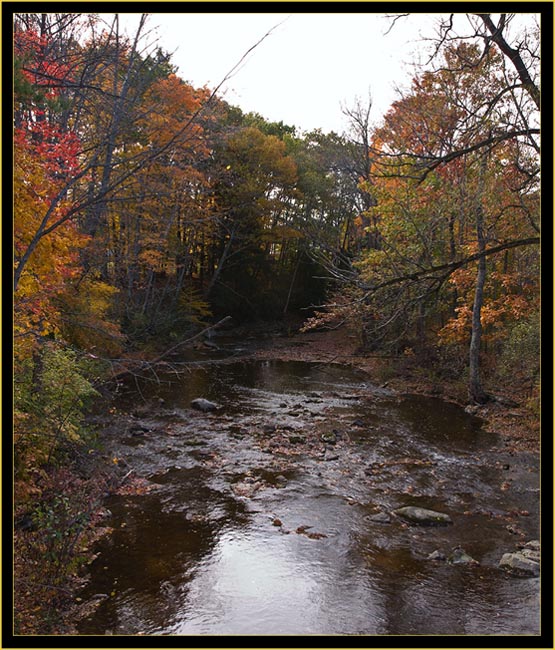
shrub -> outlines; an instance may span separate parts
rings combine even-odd
[[[14,437],[15,453],[14,457],[16,473],[30,467],[36,468],[55,459],[57,453],[71,444],[82,442],[83,434],[82,422],[84,414],[92,399],[98,395],[87,376],[87,364],[71,350],[57,347],[52,341],[43,346],[39,353],[23,362],[17,370],[15,378],[14,399]]]
[[[501,378],[506,379],[518,375],[534,383],[539,376],[540,368],[540,324],[539,313],[534,313],[526,318],[513,324],[509,329],[507,337],[504,342],[500,356],[497,371]]]

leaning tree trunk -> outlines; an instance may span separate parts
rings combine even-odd
[[[234,224],[231,230],[229,238],[226,243],[223,251],[220,257],[217,267],[214,272],[210,280],[209,284],[204,293],[205,300],[209,297],[213,289],[217,282],[230,252],[231,246],[234,241],[235,237],[236,228],[236,224]]]

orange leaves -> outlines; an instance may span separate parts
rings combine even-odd
[[[197,90],[174,75],[154,81],[142,98],[139,115],[132,125],[138,136],[126,149],[125,154],[132,165],[136,157],[150,158],[136,174],[131,175],[120,195],[121,200],[108,207],[108,217],[110,224],[110,248],[112,255],[113,279],[126,276],[128,267],[132,267],[138,272],[134,278],[135,288],[147,283],[151,273],[166,273],[172,277],[176,274],[178,259],[186,253],[185,241],[204,228],[198,223],[209,214],[209,181],[200,166],[210,153],[203,128],[197,121],[191,121],[207,96],[207,90]],[[123,158],[122,167],[127,164]]]
[[[475,268],[467,267],[458,269],[452,273],[449,279],[450,283],[457,288],[458,293],[466,293],[472,291],[475,285],[476,277]]]
[[[481,324],[484,329],[484,338],[491,340],[503,338],[507,335],[507,324],[521,319],[529,315],[534,310],[534,303],[519,293],[503,295],[495,299],[490,298],[485,300],[480,312]],[[448,323],[439,331],[438,336],[440,343],[467,343],[470,337],[472,316],[472,293],[470,289],[459,301],[464,301],[455,310],[456,316],[450,319]]]
[[[207,91],[195,89],[172,73],[166,78],[162,79],[154,84],[145,99],[146,105],[151,108],[143,126],[155,148],[171,144],[173,155],[181,157],[185,154],[200,156],[208,153],[201,126],[194,123],[188,124],[194,113],[199,110],[202,104],[207,98]]]
[[[163,251],[157,250],[150,248],[146,248],[141,252],[139,256],[139,260],[148,268],[158,272],[164,272],[167,259],[167,255]]]
[[[462,305],[454,309],[457,315],[448,322],[438,333],[438,338],[439,342],[444,344],[453,343],[468,343],[470,337],[471,329],[472,309],[467,305]]]

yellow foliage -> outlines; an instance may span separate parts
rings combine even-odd
[[[262,241],[268,241],[272,242],[297,239],[301,239],[305,236],[297,229],[283,225],[277,225],[270,229],[264,231],[261,237]]]
[[[112,355],[121,351],[124,338],[118,326],[113,320],[110,313],[119,293],[118,289],[102,281],[92,278],[86,278],[77,284],[68,287],[56,300],[64,315],[61,331],[64,338],[83,350]]]
[[[61,315],[55,304],[55,299],[71,279],[76,277],[80,270],[78,258],[79,249],[87,244],[88,238],[78,233],[75,224],[68,220],[57,227],[47,235],[40,238],[24,268],[14,296],[14,355],[17,361],[28,358],[33,348],[32,338],[37,336],[60,335]],[[67,201],[60,201],[45,220],[53,198],[59,190],[60,181],[48,173],[44,162],[33,148],[30,138],[19,135],[14,141],[14,263],[16,267],[25,252],[40,232],[63,217],[69,205]]]

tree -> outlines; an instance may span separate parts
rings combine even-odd
[[[15,122],[21,124],[23,120],[60,124],[60,132],[71,134],[80,145],[76,153],[77,167],[58,175],[59,185],[40,215],[35,231],[25,247],[16,257],[14,272],[14,290],[16,290],[22,275],[39,242],[69,220],[79,221],[79,226],[91,237],[103,226],[103,216],[107,202],[129,178],[165,150],[143,151],[141,157],[131,152],[126,165],[122,165],[121,153],[116,161],[113,153],[132,132],[130,125],[136,117],[139,99],[156,77],[155,66],[167,72],[167,57],[157,50],[153,53],[140,51],[146,16],[142,18],[134,38],[130,43],[120,35],[117,15],[109,32],[103,31],[98,35],[93,21],[89,43],[83,47],[74,40],[79,34],[73,34],[68,47],[71,52],[70,65],[54,64],[44,59],[56,48],[45,47],[52,37],[50,32],[66,18],[58,18],[56,22],[41,21],[46,31],[39,36],[29,25],[32,21],[21,19],[15,21],[16,70],[22,71],[15,78],[24,78],[35,90],[31,93],[27,84],[16,84],[24,91],[16,100]],[[62,214],[58,208],[64,201],[67,207]],[[47,114],[43,104],[49,101]],[[59,101],[51,101],[53,94]]]
[[[478,14],[451,15],[439,19],[437,27],[438,34],[429,63],[439,61],[439,66],[431,71],[439,74],[443,71],[466,74],[473,69],[479,68],[493,53],[499,64],[497,91],[482,99],[480,104],[474,107],[477,113],[466,112],[469,130],[475,137],[460,142],[459,146],[447,152],[415,152],[408,148],[398,154],[410,156],[417,164],[413,172],[424,175],[441,164],[475,151],[492,149],[509,140],[518,141],[524,150],[531,150],[535,155],[524,157],[531,167],[524,167],[532,184],[538,181],[539,167],[540,57],[540,27],[535,14],[532,26],[528,24],[512,35],[510,29],[516,18],[515,14]],[[458,48],[456,44],[473,46],[468,49],[469,56],[463,56],[451,61],[442,59],[444,52]],[[491,115],[503,113],[503,119],[496,122],[495,129],[476,131],[477,126]],[[455,30],[455,21],[459,29],[468,29],[466,33]]]
[[[226,304],[231,310],[239,297],[243,312],[260,315],[264,310],[264,306],[255,307],[255,296],[263,302],[262,295],[256,295],[267,283],[271,276],[270,270],[276,251],[274,245],[281,241],[284,233],[280,226],[280,217],[287,205],[296,181],[296,166],[292,158],[286,155],[284,143],[276,136],[266,135],[256,128],[247,126],[230,132],[221,142],[217,151],[217,168],[211,170],[214,180],[214,204],[218,220],[218,228],[214,233],[218,247],[214,249],[215,255],[211,265],[210,279],[205,289],[205,295],[221,305]]]
[[[515,283],[515,272],[523,258],[534,260],[529,272],[537,265],[537,255],[526,253],[526,247],[539,242],[538,178],[539,168],[535,138],[533,102],[514,101],[521,89],[508,74],[503,54],[492,47],[483,52],[475,43],[444,44],[438,68],[415,76],[411,90],[392,105],[381,127],[374,130],[370,144],[370,176],[360,187],[368,192],[369,204],[363,214],[366,230],[378,228],[379,246],[368,241],[355,264],[329,266],[334,277],[341,283],[359,288],[353,292],[364,313],[366,343],[373,347],[391,345],[398,349],[430,349],[430,326],[444,345],[465,340],[468,350],[469,396],[472,401],[485,401],[480,370],[481,341],[501,341],[513,318],[532,309],[537,295],[537,277],[526,272],[527,287],[535,287],[524,300],[518,289],[525,276]],[[365,126],[363,110],[357,110],[355,125]],[[501,306],[501,291],[505,291],[505,306]],[[475,283],[471,282],[471,269],[475,267]]]
[[[443,242],[439,259],[410,252],[407,241],[402,245],[394,240],[387,243],[390,251],[395,250],[398,262],[403,258],[408,262],[392,270],[399,280],[398,286],[413,280],[429,283],[427,293],[433,288],[437,291],[446,278],[461,266],[458,252],[463,244],[475,243],[468,251],[478,262],[475,288],[469,313],[471,317],[469,356],[469,396],[473,401],[482,402],[487,398],[481,385],[479,357],[486,283],[486,259],[493,251],[488,250],[489,242],[496,241],[496,253],[539,241],[534,235],[536,220],[527,218],[532,209],[530,175],[520,164],[522,143],[516,138],[496,141],[492,134],[512,117],[512,106],[498,99],[503,90],[504,72],[501,56],[492,50],[483,57],[475,46],[463,44],[445,49],[445,64],[436,72],[427,72],[415,79],[411,94],[396,102],[376,135],[376,145],[382,154],[375,161],[374,185],[385,182],[390,199],[403,194],[406,207],[401,223],[405,224],[417,214],[414,201],[421,201],[427,212],[424,219],[427,235],[420,231],[421,251],[432,250],[433,241]],[[443,235],[428,217],[443,205]],[[443,184],[440,195],[430,190],[439,182]],[[521,228],[516,239],[514,228],[516,223]],[[406,204],[409,187],[413,198]],[[459,293],[455,301],[468,299]],[[450,257],[451,261],[443,265],[439,262]],[[451,206],[441,199],[449,196]],[[448,180],[450,186],[444,187],[442,179]],[[408,237],[414,243],[415,232]],[[476,145],[489,142],[489,147]],[[490,199],[495,195],[495,206]]]
[[[172,323],[174,333],[184,326],[178,312],[187,277],[192,276],[198,237],[209,228],[210,194],[209,182],[202,169],[210,153],[205,131],[200,121],[183,132],[182,127],[201,109],[208,96],[208,90],[196,90],[173,74],[152,84],[141,103],[144,118],[137,122],[138,141],[131,145],[139,156],[141,149],[158,150],[171,142],[162,155],[153,160],[132,177],[119,194],[119,200],[107,206],[107,226],[104,236],[103,250],[111,252],[106,262],[112,281],[124,291],[126,297],[122,307],[124,320],[138,334],[142,329],[158,332]]]

